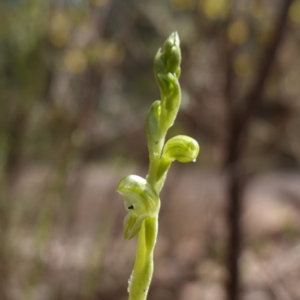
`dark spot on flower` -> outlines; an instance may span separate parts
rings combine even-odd
[[[134,209],[134,207],[135,206],[131,205],[127,208],[130,209]]]

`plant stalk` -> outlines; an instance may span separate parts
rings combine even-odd
[[[129,290],[129,300],[146,300],[153,272],[154,265],[153,262],[153,254],[157,236],[158,228],[158,221],[156,216],[152,218],[147,218],[142,222],[141,228],[139,232],[137,250],[135,263],[133,271],[129,281],[128,292]]]

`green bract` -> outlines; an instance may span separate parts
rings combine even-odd
[[[138,241],[136,257],[134,268],[129,283],[129,300],[146,300],[149,287],[153,272],[153,252],[156,241],[158,228],[158,215],[160,207],[160,203],[159,194],[164,184],[169,167],[174,160],[185,163],[195,161],[199,152],[199,145],[195,140],[187,136],[180,135],[172,138],[165,143],[165,138],[168,130],[173,124],[179,110],[181,98],[181,92],[179,82],[181,56],[180,47],[180,41],[177,32],[173,32],[164,44],[163,49],[159,49],[154,60],[154,74],[161,93],[161,99],[154,102],[151,107],[147,117],[146,124],[147,138],[150,161],[148,175],[145,179],[135,175],[130,175],[122,178],[117,187],[117,190],[124,198],[125,207],[128,213],[124,221],[124,235],[125,239],[130,239],[138,234]]]

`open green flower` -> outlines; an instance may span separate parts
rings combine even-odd
[[[117,187],[117,192],[121,194],[124,198],[124,202],[125,208],[128,212],[128,213],[124,220],[124,235],[125,239],[131,239],[139,232],[141,225],[145,218],[152,217],[156,217],[158,213],[160,205],[159,197],[154,189],[144,178],[134,175],[129,175],[121,179]]]
[[[167,171],[173,161],[176,160],[182,163],[195,162],[199,152],[200,148],[198,142],[192,138],[188,136],[183,135],[179,135],[174,137],[167,141],[164,147],[158,169],[157,177],[158,181]]]
[[[198,155],[200,148],[198,142],[194,139],[188,136],[183,135],[179,135],[174,137],[167,141],[164,147],[162,157],[166,160],[172,161],[177,160],[180,162],[185,163],[191,162],[195,161]]]

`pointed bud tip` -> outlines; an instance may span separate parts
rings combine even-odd
[[[180,44],[180,40],[179,35],[177,31],[174,31],[171,35],[174,41],[174,44],[178,44],[179,45]]]
[[[178,34],[176,30],[175,32],[172,32],[168,38],[166,40],[164,44],[164,50],[168,52],[171,48],[175,46],[175,47],[179,47],[180,45],[180,39]]]

